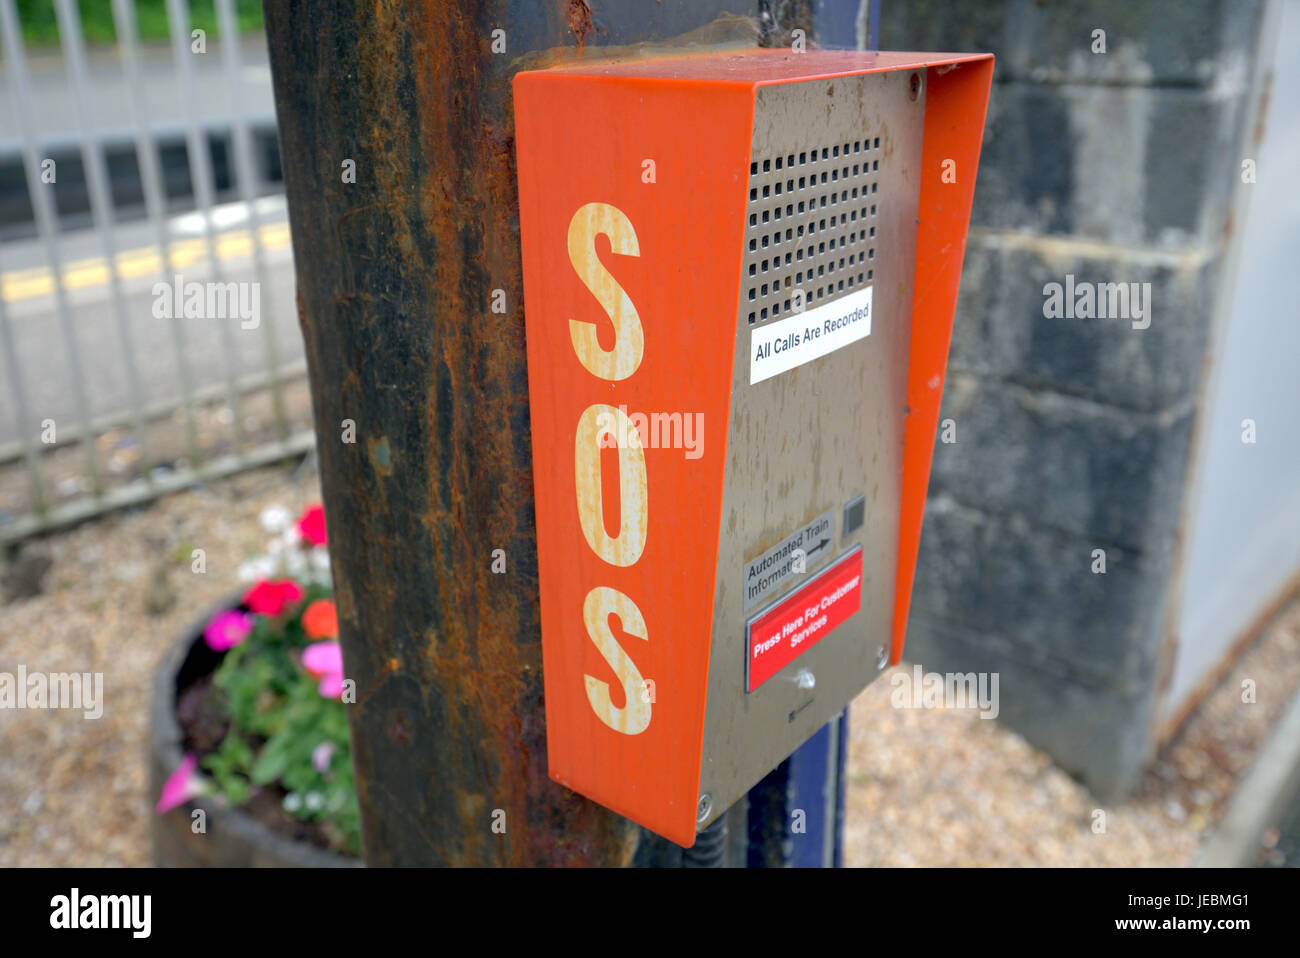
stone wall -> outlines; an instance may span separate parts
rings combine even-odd
[[[1156,705],[1170,665],[1171,582],[1189,471],[1191,442],[1204,384],[1209,334],[1231,230],[1229,209],[1240,166],[1262,2],[1184,0],[1039,3],[1029,0],[972,3],[884,0],[879,28],[881,49],[994,52],[997,59],[941,419],[951,420],[948,443],[937,442],[908,639],[908,658],[933,670],[1001,672],[1001,717],[1105,798],[1131,789],[1153,749]],[[1150,310],[1145,318],[1047,318],[1044,286],[1073,282],[1150,284]],[[1105,550],[1106,574],[1094,573],[1096,550]],[[1092,51],[1103,29],[1105,53]]]

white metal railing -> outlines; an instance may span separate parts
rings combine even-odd
[[[142,249],[123,251],[123,212],[116,207],[95,101],[96,91],[76,0],[53,0],[64,76],[58,102],[71,107],[93,232],[77,232],[62,226],[48,153],[55,138],[67,144],[69,131],[49,132],[37,95],[51,82],[49,74],[32,75],[15,0],[0,0],[0,36],[14,128],[0,130],[0,142],[17,146],[32,214],[42,266],[4,274],[7,248],[0,244],[0,403],[10,406],[12,435],[0,437],[0,471],[26,469],[27,501],[0,514],[0,541],[13,540],[200,481],[303,452],[314,443],[309,418],[291,416],[285,404],[285,384],[304,376],[300,341],[277,338],[277,304],[263,300],[293,275],[285,240],[285,258],[273,262],[265,244],[268,227],[256,199],[269,189],[254,159],[254,126],[273,122],[268,101],[251,113],[245,93],[246,70],[233,0],[215,0],[217,35],[211,39],[215,52],[196,50],[188,0],[165,0],[171,53],[169,66],[157,48],[147,50],[174,85],[179,100],[190,193],[201,226],[202,258],[196,263],[195,241],[178,239],[166,188],[158,129],[178,127],[150,114],[160,81],[143,70],[135,0],[112,0],[117,76],[130,128],[148,232]],[[156,286],[151,319],[166,322],[166,336],[157,324],[141,333],[139,274],[129,263],[152,265],[156,281],[180,287],[183,268],[202,268],[210,305],[249,274],[257,321],[223,312],[198,317],[159,306]],[[212,96],[213,88],[224,89],[231,178],[243,232],[223,232],[210,147]],[[90,268],[108,290],[105,304],[87,309],[72,300],[81,281],[69,283],[69,245],[84,247],[92,236],[100,254]],[[140,454],[127,476],[107,476],[95,439],[117,426],[128,431]],[[46,472],[51,455],[74,444],[79,447],[82,482],[71,495],[51,490]],[[151,441],[154,423],[176,415],[184,416],[184,452],[162,469]],[[243,401],[253,391],[270,395],[272,435],[246,436]],[[228,407],[228,435],[205,448],[199,437],[199,407],[216,402]],[[125,389],[117,398],[96,391],[94,370],[111,341]],[[67,398],[73,422],[58,422],[31,389]],[[59,365],[33,364],[32,356],[48,358],[53,323],[57,319]],[[46,297],[46,312],[17,301],[14,289]],[[143,373],[168,368],[167,384],[150,389]],[[196,339],[196,317],[208,339],[216,331],[215,350]],[[260,336],[259,354],[250,367],[248,335]],[[208,95],[197,88],[200,56]],[[231,260],[243,260],[242,273],[229,271]],[[111,135],[123,139],[118,116]],[[89,347],[82,341],[87,329],[95,333]],[[16,309],[29,316],[19,329]]]

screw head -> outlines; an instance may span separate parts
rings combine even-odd
[[[712,810],[712,800],[708,792],[700,795],[697,808],[697,823],[703,823],[709,816]]]
[[[876,662],[876,666],[878,670],[882,670],[888,665],[890,654],[889,648],[885,645],[881,645],[878,650]]]
[[[917,101],[921,84],[921,81],[918,73],[913,73],[910,78],[910,91],[909,89],[910,100]]]

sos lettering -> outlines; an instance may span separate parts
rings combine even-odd
[[[582,412],[576,428],[574,457],[577,510],[586,545],[604,562],[621,569],[635,565],[644,550],[648,525],[648,490],[644,451],[635,438],[639,434],[623,411],[606,403],[593,403]],[[633,225],[622,211],[606,203],[588,203],[577,210],[570,222],[567,235],[568,256],[573,269],[612,322],[615,334],[613,349],[601,349],[595,323],[569,319],[570,338],[578,360],[588,372],[609,383],[626,380],[636,372],[643,358],[644,334],[634,303],[596,256],[595,237],[606,235],[614,255],[639,256],[639,246]],[[610,614],[616,615],[624,631],[639,639],[649,641],[644,617],[633,599],[617,589],[597,584],[587,593],[582,610],[586,632],[620,683],[626,704],[621,708],[614,706],[607,682],[584,673],[586,696],[596,716],[609,728],[627,735],[641,734],[649,727],[653,711],[641,672],[609,628]],[[601,447],[607,433],[618,448],[618,534],[610,537],[604,521]]]

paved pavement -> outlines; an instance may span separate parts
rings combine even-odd
[[[266,369],[266,330],[242,328],[238,319],[190,318],[178,322],[186,343],[178,352],[171,320],[154,316],[154,284],[165,279],[154,235],[147,222],[120,225],[116,233],[120,274],[124,275],[122,303],[146,404],[175,399],[181,395],[178,354],[188,360],[196,388],[223,384],[227,373],[222,350],[222,322],[230,327],[237,355],[237,376],[251,375]],[[21,429],[38,437],[42,420],[53,418],[58,426],[78,424],[73,375],[66,355],[64,335],[43,245],[35,240],[0,244],[0,282],[27,392],[29,416]],[[126,364],[106,263],[94,231],[79,231],[61,236],[62,261],[82,367],[82,380],[93,417],[125,412],[130,404]],[[267,285],[260,288],[260,323],[272,323],[282,364],[302,360],[302,345],[296,317],[292,263],[283,197],[258,200],[257,211],[267,259]],[[247,209],[237,202],[214,209],[222,282],[255,282]],[[195,212],[171,219],[175,263],[184,282],[209,282],[219,278],[209,261],[201,216]],[[20,437],[13,389],[7,374],[0,373],[0,450]]]
[[[1277,843],[1265,856],[1265,865],[1274,867],[1300,868],[1300,801],[1291,810],[1288,818],[1280,828]]]
[[[81,380],[93,419],[125,413],[129,405],[128,363],[136,362],[145,405],[179,399],[181,358],[190,365],[195,389],[224,384],[228,371],[222,348],[222,323],[230,325],[236,353],[235,374],[244,377],[266,369],[267,342],[265,329],[242,329],[238,320],[187,318],[176,324],[185,341],[178,345],[171,320],[154,316],[154,284],[167,278],[149,222],[136,219],[118,224],[114,236],[122,285],[121,314],[129,331],[130,347],[125,349],[107,264],[95,231],[71,228],[57,239],[81,369],[79,377],[70,363],[46,248],[37,238],[0,242],[0,283],[28,401],[27,421],[18,423],[14,385],[0,364],[0,451],[10,450],[21,433],[38,437],[42,420],[53,419],[58,426],[79,424],[74,383]],[[234,99],[218,37],[209,35],[206,54],[193,54],[195,96],[192,103],[183,102],[169,43],[142,44],[139,61],[148,124],[155,136],[176,138],[191,112],[206,127],[225,125],[235,110],[259,121],[273,121],[274,108],[265,37],[256,33],[240,40],[242,66]],[[170,219],[174,266],[184,282],[256,282],[247,207],[233,202],[213,210],[219,236],[215,269],[209,257],[201,216],[193,212]],[[267,259],[266,286],[259,287],[261,323],[273,325],[282,364],[301,360],[302,348],[294,305],[293,272],[283,196],[259,199],[256,208]],[[37,138],[43,153],[76,148],[80,141],[77,104],[60,51],[28,51],[29,84]],[[131,98],[116,47],[88,49],[89,111],[100,139],[130,141]],[[6,70],[0,72],[0,161],[15,160],[20,146],[17,106]],[[119,220],[138,211],[120,210]]]
[[[170,46],[164,42],[141,45],[139,63],[148,125],[155,130],[182,127],[190,110],[205,125],[228,120],[232,111],[231,89],[225,74],[219,40],[210,36],[206,53],[193,55],[195,98],[192,104],[183,103]],[[27,59],[37,138],[43,144],[78,143],[79,129],[76,100],[69,84],[65,62],[58,51],[28,51]],[[131,97],[115,47],[88,49],[89,99],[90,110],[98,135],[130,137]],[[241,43],[241,71],[238,91],[243,114],[258,118],[274,117],[273,96],[265,37],[261,33],[244,37]],[[0,156],[16,153],[21,144],[16,107],[6,71],[0,70]]]

